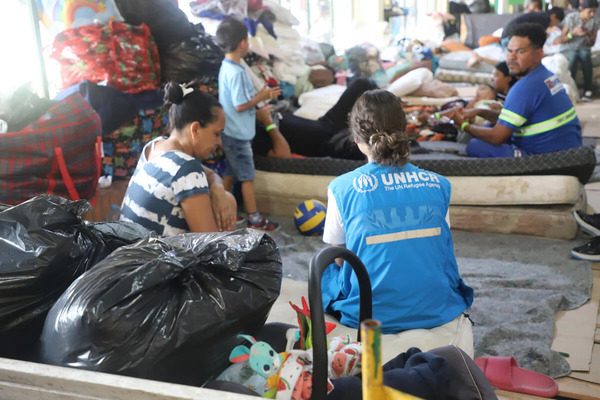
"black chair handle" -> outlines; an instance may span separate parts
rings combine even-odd
[[[372,295],[370,279],[367,270],[358,256],[348,249],[341,247],[328,247],[318,252],[312,259],[309,268],[309,283],[308,290],[312,324],[313,358],[312,393],[311,400],[325,400],[327,395],[327,382],[328,372],[326,332],[322,298],[321,279],[323,273],[331,263],[335,262],[335,258],[342,258],[351,266],[358,280],[360,297],[359,322],[372,318]],[[360,343],[360,329],[358,329],[357,339]]]

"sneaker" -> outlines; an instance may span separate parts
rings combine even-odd
[[[574,248],[571,252],[571,256],[575,258],[580,260],[593,261],[600,261],[600,237],[596,237],[584,245]]]
[[[573,212],[573,216],[575,220],[581,229],[585,232],[593,236],[600,236],[600,214],[594,214],[590,215],[580,210]]]
[[[279,223],[272,222],[263,217],[262,217],[260,221],[258,223],[254,224],[253,224],[248,221],[248,228],[251,228],[261,230],[266,232],[270,232],[277,231],[280,227]]]
[[[582,97],[581,96],[581,101],[586,102],[588,102],[592,100],[592,91],[585,91]]]
[[[246,225],[247,221],[247,218],[243,216],[237,215],[236,222],[236,226],[242,226]]]

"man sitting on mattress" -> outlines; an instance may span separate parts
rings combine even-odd
[[[509,92],[497,122],[493,127],[471,126],[463,115],[456,115],[454,119],[457,127],[473,136],[467,146],[467,154],[472,157],[520,157],[526,155],[552,152],[582,146],[581,128],[575,109],[558,77],[540,64],[544,54],[542,49],[546,38],[545,30],[538,24],[524,23],[515,26],[507,48],[507,62],[510,74],[521,77]]]

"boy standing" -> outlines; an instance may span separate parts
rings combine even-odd
[[[231,190],[235,177],[241,182],[242,195],[246,211],[248,215],[248,227],[268,231],[273,231],[279,229],[279,224],[269,221],[260,215],[257,208],[253,186],[253,181],[255,177],[252,148],[251,144],[255,134],[256,107],[258,103],[278,97],[281,91],[278,87],[270,88],[266,86],[256,95],[249,77],[244,68],[240,63],[242,58],[246,56],[249,50],[248,31],[244,23],[234,18],[228,18],[219,25],[216,35],[216,41],[225,52],[225,56],[220,69],[218,81],[219,89],[219,101],[223,107],[226,118],[225,130],[222,139],[223,146],[226,156],[226,167],[224,183],[227,190]],[[274,129],[274,125],[269,125],[266,130]]]

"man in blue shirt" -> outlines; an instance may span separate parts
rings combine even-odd
[[[492,127],[471,126],[462,115],[457,115],[454,119],[459,128],[473,136],[467,147],[467,155],[474,157],[519,157],[525,155],[552,152],[582,146],[581,127],[575,109],[558,77],[545,68],[541,63],[546,35],[542,27],[538,24],[524,23],[515,26],[507,48],[507,62],[510,74],[522,77],[510,90],[496,125]]]

